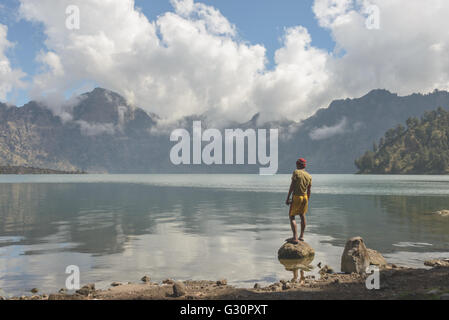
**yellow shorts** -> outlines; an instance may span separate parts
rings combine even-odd
[[[306,195],[302,196],[293,196],[293,200],[290,206],[290,210],[289,214],[290,216],[303,215],[307,213],[308,209],[308,197],[309,196]]]

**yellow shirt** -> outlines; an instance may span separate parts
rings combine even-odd
[[[295,170],[293,173],[292,177],[292,181],[294,184],[294,189],[293,195],[296,196],[302,196],[307,194],[308,187],[312,185],[312,178],[310,174],[308,173],[303,169],[299,170]]]

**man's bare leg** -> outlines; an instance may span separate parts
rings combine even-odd
[[[303,215],[300,215],[301,221],[301,231],[300,235],[299,240],[304,241],[304,234],[306,226],[306,221],[305,214],[301,214]]]
[[[290,221],[291,227],[293,234],[292,242],[294,243],[298,243],[299,242],[298,237],[297,228],[297,224],[294,216],[290,216]]]

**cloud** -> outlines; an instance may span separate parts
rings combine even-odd
[[[266,69],[266,49],[261,45],[248,43],[240,39],[236,27],[214,7],[190,0],[171,0],[175,12],[168,12],[151,21],[136,8],[132,0],[20,0],[20,13],[22,18],[44,24],[46,50],[36,57],[43,67],[42,72],[34,77],[31,95],[35,99],[50,92],[64,92],[87,80],[122,94],[131,103],[172,120],[188,115],[206,113],[215,119],[246,121],[259,111],[263,120],[275,120],[285,118],[298,121],[312,115],[318,108],[327,106],[333,99],[359,96],[375,88],[385,88],[403,95],[415,92],[425,93],[436,89],[449,89],[449,37],[446,31],[449,27],[449,3],[445,0],[371,0],[315,0],[313,10],[319,25],[329,31],[335,42],[335,50],[331,52],[314,47],[309,32],[302,26],[286,28],[280,47],[276,52],[274,69]],[[81,11],[79,31],[65,29],[65,10],[68,5],[77,5]],[[367,8],[376,4],[380,13],[380,30],[366,28]]]
[[[78,121],[74,121],[80,126],[80,132],[85,135],[90,136],[94,136],[104,134],[111,134],[111,135],[115,133],[116,127],[113,123],[90,123],[83,120],[76,120]]]
[[[249,100],[256,77],[265,67],[265,48],[259,45],[250,45],[235,39],[235,27],[214,8],[191,1],[173,1],[175,13],[167,12],[151,22],[133,6],[134,1],[57,0],[45,0],[39,1],[21,0],[20,12],[23,18],[43,23],[47,37],[46,44],[48,52],[40,54],[40,61],[47,68],[33,80],[32,98],[37,98],[48,90],[66,91],[83,79],[90,79],[102,86],[124,95],[130,103],[169,118],[176,119],[186,115],[213,112],[237,115],[242,109],[247,109],[249,118],[257,110]],[[70,4],[80,6],[80,30],[65,30],[65,8]],[[108,19],[97,19],[100,15]]]
[[[334,136],[337,135],[345,133],[348,129],[347,124],[347,120],[345,116],[343,119],[333,126],[325,126],[318,128],[313,128],[309,134],[309,137],[313,140],[323,140]]]
[[[331,86],[340,89],[341,93],[347,96],[359,96],[374,88],[385,88],[402,95],[406,95],[416,92],[427,93],[436,88],[445,90],[449,89],[449,36],[446,31],[449,27],[449,2],[442,0],[421,1],[417,0],[373,0],[369,1],[361,0],[315,0],[314,11],[319,23],[330,31],[336,43],[336,52],[344,53],[340,56],[336,56],[329,62],[329,72],[333,74]],[[379,11],[379,30],[366,28],[367,10],[370,6],[376,6]]]
[[[26,74],[19,69],[15,69],[11,67],[11,63],[6,55],[6,51],[14,45],[8,41],[7,36],[8,30],[7,26],[0,24],[0,100],[5,101],[8,93],[18,88],[23,88],[25,85],[22,79]]]

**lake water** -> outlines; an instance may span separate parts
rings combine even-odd
[[[226,278],[229,283],[250,288],[256,282],[263,284],[293,277],[277,260],[277,250],[291,234],[288,218],[288,209],[284,203],[290,180],[290,175],[263,176],[253,175],[27,175],[23,176],[7,175],[0,178],[0,295],[23,295],[36,286],[42,292],[54,292],[65,286],[66,277],[65,270],[68,265],[78,265],[81,272],[81,283],[95,282],[99,288],[105,288],[113,281],[138,282],[143,275],[148,275],[155,281],[171,278],[182,280],[215,280]],[[435,211],[449,209],[449,176],[370,176],[348,175],[315,175],[305,240],[317,250],[313,266],[320,262],[340,271],[340,259],[346,239],[362,235],[368,247],[378,250],[392,263],[423,268],[423,261],[430,258],[449,257],[449,217],[436,216]]]

